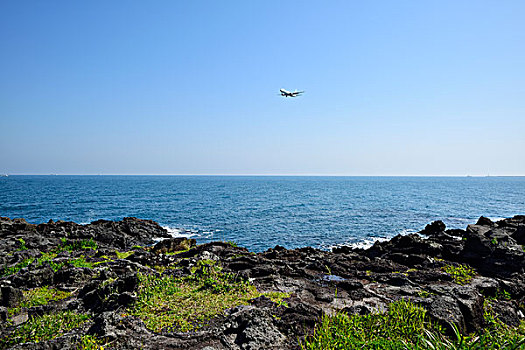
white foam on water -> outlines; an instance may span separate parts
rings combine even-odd
[[[362,240],[358,242],[338,244],[334,245],[320,247],[323,249],[332,250],[333,248],[345,246],[350,247],[356,249],[363,249],[365,250],[373,246],[377,242],[383,242],[392,239],[392,237],[371,237]],[[414,233],[418,233],[418,231],[413,229],[404,229],[399,232],[400,235],[406,235]]]
[[[488,217],[491,221],[495,222],[500,221],[505,219],[507,218],[501,217]]]
[[[364,240],[360,242],[352,243],[347,246],[349,246],[353,248],[360,249],[367,249],[371,247],[376,243],[374,242],[382,242],[387,241],[391,238],[381,237],[375,237],[373,238],[369,238]]]
[[[381,237],[375,237],[371,238],[368,238],[358,242],[350,243],[337,244],[333,245],[321,246],[321,249],[325,249],[330,251],[334,248],[344,247],[348,247],[356,249],[367,249],[373,246],[376,241],[383,242],[383,241],[387,241],[391,238]]]
[[[193,237],[197,235],[197,233],[189,230],[179,228],[175,228],[168,226],[162,226],[163,228],[167,230],[168,234],[170,234],[173,238],[186,237],[186,238]]]
[[[404,235],[406,235],[414,233],[418,233],[418,231],[413,229],[404,229],[400,231],[399,234]]]

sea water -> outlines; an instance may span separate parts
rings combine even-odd
[[[130,216],[157,221],[175,236],[181,235],[195,237],[199,243],[215,240],[232,241],[253,251],[260,251],[279,245],[289,248],[311,246],[326,249],[340,245],[366,246],[378,239],[387,239],[395,235],[419,231],[432,220],[443,220],[449,228],[464,228],[482,215],[496,219],[525,213],[525,177],[338,177],[244,176],[10,176],[0,178],[0,216],[25,218],[30,223],[46,222],[51,219],[87,223],[100,219],[117,220]]]

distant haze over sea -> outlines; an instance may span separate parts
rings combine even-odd
[[[156,220],[174,235],[191,235],[201,243],[213,240],[230,240],[257,252],[280,244],[288,248],[311,246],[326,249],[336,245],[351,244],[357,245],[370,244],[373,240],[388,238],[400,233],[417,232],[432,220],[443,220],[449,228],[464,228],[482,215],[496,219],[525,213],[525,177],[367,177],[261,176],[11,176],[0,178],[0,216],[21,217],[32,223],[46,222],[51,219],[87,223],[99,219],[118,220],[128,216]]]

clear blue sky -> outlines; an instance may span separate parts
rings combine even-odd
[[[525,175],[525,1],[105,1],[4,1],[0,2],[0,173],[23,174],[272,174],[395,175]],[[278,95],[279,88],[307,90],[302,97],[287,100]]]

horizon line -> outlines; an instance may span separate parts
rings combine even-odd
[[[57,174],[53,173],[48,174],[36,173],[20,173],[16,174],[6,173],[0,173],[8,176],[218,176],[241,177],[260,177],[264,176],[271,177],[525,177],[525,175],[492,175],[488,174],[484,175],[474,174],[475,175],[468,174],[464,175],[450,174],[445,175],[427,174],[423,175],[409,174],[363,175],[337,174],[271,174],[212,174],[214,173],[206,174],[126,174],[110,173],[106,174],[100,173],[88,173],[84,174],[72,173]]]

